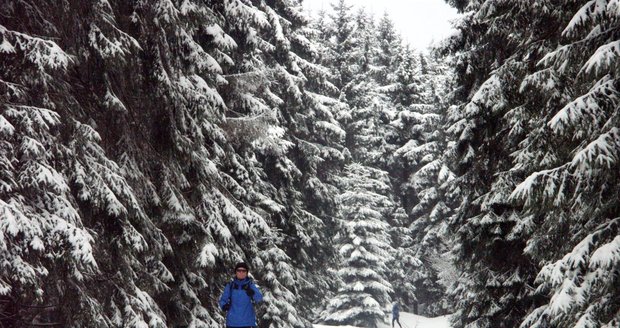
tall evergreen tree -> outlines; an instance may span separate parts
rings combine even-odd
[[[374,91],[377,87],[372,75],[374,67],[373,62],[377,54],[377,42],[375,34],[373,18],[362,8],[357,10],[355,17],[355,29],[351,36],[351,41],[352,47],[350,57],[350,69],[353,75],[352,79],[342,90],[343,97],[350,108],[358,108],[367,106],[377,94]]]
[[[401,38],[396,31],[392,20],[386,11],[377,24],[377,39],[379,42],[379,50],[375,65],[377,66],[376,75],[376,81],[381,86],[386,86],[391,84],[395,81],[395,76],[394,74],[399,65],[398,56],[401,52],[402,48],[402,42]]]
[[[340,182],[343,192],[339,197],[343,219],[336,241],[342,261],[337,271],[342,283],[335,298],[331,299],[323,317],[324,322],[374,327],[384,320],[383,306],[389,303],[392,286],[386,278],[389,270],[388,264],[394,254],[388,232],[389,226],[385,219],[395,210],[396,205],[392,198],[389,177],[386,172],[358,164],[350,164],[345,167],[345,173]]]
[[[409,45],[406,45],[396,57],[398,62],[398,65],[393,73],[394,77],[392,85],[385,89],[391,97],[393,103],[397,106],[407,107],[415,103],[423,103],[423,93],[421,79],[421,66],[418,60],[420,58],[415,55]]]
[[[268,112],[274,130],[279,133],[262,140],[253,140],[254,147],[244,150],[256,155],[257,163],[252,165],[256,176],[266,182],[265,193],[281,207],[277,212],[272,214],[272,223],[281,233],[274,244],[279,250],[263,252],[263,256],[274,254],[290,263],[291,272],[284,271],[284,263],[274,263],[266,266],[271,272],[262,273],[269,279],[279,276],[286,277],[287,285],[276,283],[272,289],[282,294],[266,295],[272,301],[264,317],[267,323],[273,326],[310,324],[297,319],[296,305],[308,309],[319,307],[315,303],[322,303],[327,292],[326,288],[332,284],[328,278],[317,274],[325,264],[333,260],[332,246],[323,241],[331,239],[333,220],[335,189],[332,174],[340,168],[343,158],[341,151],[344,133],[333,116],[334,109],[340,107],[339,103],[327,95],[336,91],[327,81],[325,68],[315,64],[316,51],[310,39],[312,31],[306,29],[310,20],[302,14],[300,6],[293,1],[281,1],[269,5],[259,4],[259,8],[264,11],[271,27],[258,34],[274,44],[264,49],[260,44],[253,46],[246,41],[252,34],[243,36],[242,31],[234,34],[241,36],[238,43],[245,44],[247,49],[240,52],[240,59],[246,58],[248,52],[256,52],[256,62],[245,65],[250,71],[237,73],[234,78],[239,82],[238,94],[231,94],[229,99],[234,103],[241,99],[253,99],[258,106],[249,106],[244,102],[234,106],[244,113],[235,124],[252,124],[253,116]],[[323,293],[317,293],[315,297],[297,299],[297,295],[311,290],[320,285]],[[266,71],[262,73],[253,71],[263,66]],[[323,165],[323,170],[319,171],[319,165]],[[286,130],[287,136],[281,133]]]
[[[460,33],[447,42],[455,55],[457,79],[455,93],[456,105],[449,112],[449,132],[455,142],[449,150],[452,167],[457,176],[453,188],[460,188],[462,200],[450,223],[452,231],[456,233],[455,257],[463,273],[453,291],[457,309],[452,321],[455,327],[513,327],[519,324],[531,307],[537,305],[538,299],[531,289],[537,267],[523,251],[526,245],[527,235],[520,231],[519,207],[511,202],[509,197],[518,177],[512,169],[512,155],[523,136],[509,135],[511,110],[521,103],[518,80],[533,68],[527,59],[529,54],[536,56],[536,41],[557,25],[553,16],[544,4],[533,6],[528,4],[489,0],[481,1],[458,2],[457,7],[466,13],[458,26]],[[546,27],[536,23],[544,21],[543,17],[551,21]],[[524,23],[528,30],[514,27]]]
[[[9,325],[54,324],[70,327],[87,325],[94,327],[150,324],[155,327],[165,327],[166,318],[152,296],[168,280],[167,271],[161,261],[164,250],[170,247],[139,202],[118,164],[110,160],[102,147],[105,143],[100,134],[88,124],[83,103],[91,94],[81,94],[75,75],[88,51],[82,43],[90,33],[94,48],[97,40],[114,44],[115,48],[102,47],[91,50],[100,52],[99,60],[130,53],[136,49],[135,39],[115,28],[109,3],[71,4],[83,11],[83,17],[91,25],[67,24],[75,21],[75,16],[60,5],[29,2],[15,2],[2,7],[0,14],[0,32],[2,36],[2,102],[2,201],[2,296],[8,303]],[[104,93],[107,103],[122,110],[112,92]],[[83,39],[65,37],[70,32],[82,35]],[[64,49],[84,49],[75,56]],[[104,31],[110,33],[102,39]]]
[[[523,251],[519,256],[531,262],[511,269],[512,275],[505,280],[514,287],[533,284],[533,272],[539,271],[536,280],[540,285],[536,292],[521,288],[505,295],[492,309],[503,316],[508,314],[513,322],[524,320],[521,327],[586,327],[613,326],[618,324],[617,289],[617,275],[613,274],[618,262],[614,252],[614,239],[617,234],[616,204],[604,195],[614,195],[615,174],[608,174],[606,170],[614,167],[617,144],[614,134],[615,114],[612,108],[618,104],[613,72],[607,69],[615,64],[615,57],[609,55],[614,43],[615,3],[603,1],[564,1],[560,2],[542,1],[533,6],[516,3],[502,7],[491,1],[479,5],[476,13],[495,18],[487,29],[501,31],[496,24],[503,21],[507,43],[517,45],[511,52],[498,46],[488,49],[498,65],[472,98],[478,102],[477,108],[486,103],[492,110],[502,113],[502,127],[507,140],[503,143],[511,150],[511,169],[495,172],[496,179],[487,183],[490,188],[503,191],[487,198],[494,207],[494,214],[510,212],[508,240],[517,241]],[[527,22],[528,29],[516,29],[516,23]],[[468,129],[453,129],[463,137]],[[480,116],[480,112],[474,109],[473,114]],[[505,205],[499,208],[497,200]]]
[[[555,41],[541,51],[537,61],[537,69],[521,80],[521,91],[528,96],[519,112],[512,117],[515,133],[525,133],[526,137],[516,155],[515,169],[523,174],[523,179],[513,192],[512,198],[524,207],[521,224],[523,230],[531,232],[526,250],[542,267],[537,277],[538,292],[550,298],[529,314],[521,327],[614,327],[620,325],[620,284],[618,273],[620,268],[618,205],[618,156],[620,149],[618,126],[618,109],[620,98],[618,86],[618,27],[618,4],[613,1],[567,1],[547,4],[558,16],[559,24],[546,42]]]
[[[440,69],[440,63],[434,64],[427,63],[424,70],[419,60],[418,68],[406,68],[401,64],[403,72],[396,75],[407,76],[414,80],[409,83],[402,83],[403,88],[410,89],[407,96],[398,98],[406,102],[395,104],[400,110],[396,118],[391,123],[397,130],[399,148],[395,151],[391,169],[403,206],[407,211],[408,217],[405,221],[411,228],[410,233],[412,237],[407,246],[413,248],[415,256],[422,260],[422,265],[416,269],[413,279],[417,299],[426,315],[435,315],[444,313],[448,310],[445,300],[445,286],[439,283],[438,270],[435,266],[438,258],[445,257],[449,246],[450,239],[447,235],[447,224],[453,205],[453,199],[449,192],[454,175],[444,161],[444,152],[447,146],[445,134],[441,132],[445,119],[446,101],[441,102],[439,96],[447,94],[449,75],[445,67]],[[426,61],[423,55],[417,57]],[[449,265],[449,260],[443,266]],[[412,61],[407,59],[403,63]]]
[[[346,56],[349,60],[349,65],[347,69],[353,73],[355,77],[348,82],[341,91],[341,97],[348,106],[348,110],[341,112],[340,121],[346,132],[346,147],[351,153],[353,160],[377,168],[386,169],[388,159],[393,150],[388,139],[395,138],[388,123],[393,114],[392,107],[387,97],[378,90],[378,86],[373,77],[373,66],[378,50],[373,28],[374,24],[370,24],[370,19],[363,10],[359,10],[355,21],[354,30],[346,41],[350,46],[350,52]],[[334,50],[340,49],[336,43]]]
[[[339,0],[331,5],[334,12],[330,17],[331,21],[330,29],[333,60],[332,64],[334,77],[334,84],[342,93],[346,86],[351,82],[354,77],[353,66],[354,57],[353,56],[354,40],[353,33],[356,28],[352,12],[352,6],[346,3],[346,0]]]

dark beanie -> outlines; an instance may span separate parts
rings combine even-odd
[[[249,269],[248,265],[244,262],[240,262],[235,265],[235,269],[234,269],[235,271],[240,268],[243,268],[249,271]]]

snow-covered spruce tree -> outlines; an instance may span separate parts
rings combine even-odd
[[[421,66],[419,62],[419,57],[412,50],[409,45],[405,45],[402,50],[397,55],[398,66],[393,74],[394,78],[393,82],[388,88],[384,88],[392,99],[392,102],[397,106],[407,107],[415,103],[422,103],[423,92],[423,88],[420,77],[421,77]]]
[[[531,288],[537,266],[524,251],[529,232],[521,229],[520,205],[511,203],[510,195],[519,178],[519,172],[512,169],[513,155],[524,135],[509,133],[512,128],[511,118],[519,109],[525,96],[519,92],[520,79],[534,68],[535,58],[539,58],[541,50],[548,46],[547,39],[558,26],[558,17],[549,2],[526,3],[489,0],[485,1],[458,2],[457,7],[465,13],[457,27],[461,32],[449,40],[446,45],[455,54],[457,79],[454,97],[456,104],[448,113],[449,132],[453,139],[448,153],[452,167],[457,176],[453,189],[460,188],[462,200],[450,222],[451,228],[456,234],[455,256],[462,274],[453,291],[457,309],[452,322],[457,327],[513,327],[519,324],[528,312],[540,300]],[[516,26],[529,26],[525,30]]]
[[[329,69],[333,64],[333,60],[334,56],[332,48],[330,45],[331,29],[331,25],[329,21],[328,13],[324,10],[320,10],[314,17],[312,17],[310,33],[309,35],[310,39],[314,45],[314,53],[316,63],[321,65]],[[330,77],[333,81],[333,76],[329,74]],[[336,92],[340,91],[336,88]]]
[[[128,11],[120,4],[116,4],[120,21],[126,24],[123,28],[134,33],[141,47],[140,56],[134,57],[135,64],[128,63],[121,71],[103,70],[113,81],[120,81],[119,89],[132,90],[132,96],[125,95],[122,99],[128,112],[124,115],[103,117],[99,125],[115,123],[116,133],[107,136],[113,152],[126,167],[126,171],[140,189],[152,192],[142,195],[148,210],[171,242],[171,249],[163,260],[168,270],[168,284],[158,290],[157,299],[165,313],[168,325],[184,325],[208,327],[218,326],[223,319],[219,312],[211,311],[225,280],[230,273],[228,268],[237,260],[255,258],[258,238],[271,235],[267,222],[248,199],[248,191],[242,187],[251,184],[245,174],[247,170],[238,160],[238,156],[226,138],[222,125],[225,105],[216,89],[218,83],[224,83],[221,65],[230,61],[228,54],[234,46],[232,39],[223,32],[224,15],[201,3],[186,1],[181,5],[166,1],[144,3],[138,2]],[[244,4],[237,2],[227,2],[221,12],[241,14],[237,9]],[[122,79],[121,76],[133,76],[135,79]]]
[[[375,327],[384,320],[384,306],[390,302],[390,295],[393,291],[391,283],[386,278],[390,269],[389,264],[394,253],[388,231],[389,225],[385,219],[395,210],[396,204],[392,198],[391,186],[387,172],[355,163],[346,166],[344,174],[340,179],[342,194],[338,196],[343,219],[335,241],[342,259],[337,272],[342,282],[337,294],[330,302],[323,315],[323,321],[328,323]]]
[[[240,3],[224,3],[216,12],[225,19],[224,32],[231,36],[236,46],[230,53],[231,63],[225,62],[222,68],[226,82],[221,83],[219,89],[225,103],[227,116],[224,134],[235,150],[235,154],[229,155],[222,162],[223,171],[230,171],[231,178],[223,181],[225,186],[232,184],[231,193],[242,201],[238,206],[249,205],[243,211],[256,217],[254,223],[263,221],[281,231],[276,234],[264,233],[259,241],[250,239],[256,234],[261,236],[261,226],[247,225],[234,236],[239,241],[245,257],[252,263],[256,277],[264,288],[267,309],[261,314],[262,324],[273,326],[302,326],[307,324],[296,311],[297,282],[301,280],[295,273],[304,271],[302,265],[310,260],[287,264],[293,256],[303,257],[304,252],[298,250],[312,243],[316,244],[320,239],[314,231],[323,230],[310,228],[311,224],[320,225],[320,221],[306,210],[293,183],[299,172],[288,157],[288,151],[294,144],[283,136],[284,131],[280,126],[291,113],[282,112],[286,101],[299,100],[302,95],[298,87],[303,79],[290,73],[288,65],[296,67],[292,54],[287,51],[290,41],[284,37],[290,27],[285,22],[295,22],[292,16],[285,20],[272,8],[262,3],[253,4]],[[278,10],[289,11],[288,4],[278,4]],[[242,220],[232,217],[237,222]]]
[[[359,108],[368,106],[376,95],[375,89],[378,87],[373,78],[374,62],[377,55],[377,42],[375,32],[375,23],[372,17],[362,8],[356,10],[354,18],[355,27],[347,42],[351,44],[351,53],[346,57],[350,57],[348,69],[352,74],[353,78],[349,82],[341,88],[341,99],[346,102],[349,108]],[[337,51],[339,48],[334,46],[332,51]]]
[[[71,11],[59,5],[30,2],[16,2],[2,7],[0,14],[0,33],[2,37],[2,106],[0,115],[2,123],[2,248],[2,295],[4,301],[3,325],[16,326],[53,324],[68,327],[101,327],[150,324],[154,327],[165,327],[165,317],[150,295],[162,281],[152,272],[162,266],[160,260],[166,243],[138,202],[133,190],[122,176],[120,167],[108,158],[101,147],[102,137],[89,125],[78,122],[85,117],[72,80],[81,58],[61,49],[74,49],[76,39],[66,37],[72,27],[86,34],[82,27],[69,24],[75,17]],[[104,17],[110,12],[105,2],[78,6],[84,16]],[[122,32],[110,36],[119,51],[128,51],[133,41]],[[109,28],[113,21],[92,19],[90,28]]]
[[[395,100],[401,95],[400,91],[405,91],[404,97],[417,96],[404,90],[397,90],[397,83],[378,89],[378,82],[373,80],[371,90],[368,94],[370,102],[364,107],[353,111],[350,129],[353,137],[355,150],[352,154],[357,154],[368,163],[389,172],[391,181],[397,186],[403,183],[402,179],[406,179],[403,166],[395,165],[395,154],[402,141],[400,133],[405,131],[398,131],[398,110],[404,107]],[[414,283],[419,280],[421,271],[421,263],[415,255],[412,232],[409,228],[411,221],[405,209],[401,207],[392,217],[386,217],[391,227],[390,231],[395,251],[394,260],[390,265],[393,269],[390,273],[389,277],[394,289],[394,299],[399,301],[404,308],[413,311],[417,311],[417,291]],[[395,187],[395,194],[400,206],[410,200],[407,196],[401,194],[399,188]],[[413,72],[416,68],[414,63],[410,62],[411,66],[398,66],[403,71]],[[374,73],[380,71],[385,72],[385,67],[379,67]],[[397,72],[389,72],[390,76],[396,78]],[[369,73],[370,78],[376,78],[376,74],[372,75]],[[411,80],[415,79],[414,75],[410,75]],[[397,52],[396,56],[404,56]]]
[[[388,122],[393,115],[391,105],[386,96],[378,91],[378,86],[373,77],[373,63],[376,57],[377,47],[372,24],[368,24],[370,19],[363,10],[357,12],[356,22],[363,25],[354,25],[354,30],[345,42],[350,45],[350,52],[345,55],[350,61],[347,70],[353,73],[354,77],[341,90],[341,98],[348,104],[348,110],[340,112],[339,119],[346,132],[346,147],[351,153],[353,160],[364,164],[383,169],[387,167],[387,159],[393,151],[388,139],[395,139]],[[334,44],[334,51],[344,47]],[[337,73],[340,68],[334,67]],[[337,37],[333,41],[338,42]]]
[[[249,174],[256,177],[253,188],[259,188],[279,205],[269,222],[280,231],[273,246],[279,246],[281,251],[260,252],[259,256],[273,254],[286,255],[290,260],[289,270],[284,270],[285,264],[266,265],[272,271],[260,273],[275,293],[266,297],[271,303],[263,317],[265,323],[273,326],[302,325],[310,323],[299,319],[295,306],[301,306],[311,318],[311,310],[323,303],[329,286],[334,282],[322,275],[326,262],[333,261],[333,247],[324,241],[332,239],[334,228],[333,217],[336,210],[334,199],[337,191],[334,185],[333,172],[341,167],[343,159],[341,151],[344,133],[333,116],[333,110],[342,106],[328,95],[338,91],[327,80],[327,70],[313,62],[318,55],[312,40],[314,31],[308,29],[309,19],[301,11],[300,5],[293,1],[278,1],[268,6],[260,3],[256,8],[264,12],[270,28],[257,29],[257,35],[266,41],[256,42],[256,37],[242,29],[234,30],[233,34],[240,50],[233,58],[243,64],[230,67],[227,77],[230,83],[225,96],[229,110],[228,124],[233,131],[239,131],[249,142],[238,143],[236,147],[248,159]],[[272,126],[261,134],[266,136],[248,135],[238,128],[240,124],[254,125],[261,120]],[[273,278],[281,275],[287,284],[278,284]]]
[[[388,122],[395,117],[395,111],[386,94],[377,83],[375,77],[378,69],[375,64],[379,49],[371,20],[363,10],[358,10],[352,34],[344,41],[348,44],[349,53],[342,55],[350,60],[347,70],[352,72],[354,77],[341,89],[341,99],[347,103],[349,109],[341,111],[338,118],[346,132],[346,145],[354,160],[364,164],[383,169],[387,169],[389,158],[395,149],[392,144],[397,137]],[[337,45],[339,38],[332,38],[332,48],[334,52],[346,47]],[[337,75],[340,68],[331,66]]]
[[[392,124],[398,131],[400,148],[395,151],[390,170],[399,190],[399,195],[408,214],[406,222],[410,227],[411,238],[406,247],[412,247],[415,255],[422,260],[422,265],[412,271],[416,296],[421,314],[436,315],[447,312],[445,286],[439,283],[438,271],[435,267],[438,258],[446,256],[449,240],[446,235],[448,219],[452,206],[450,196],[446,189],[451,186],[453,174],[444,162],[444,152],[446,148],[445,134],[441,132],[445,119],[446,103],[439,99],[446,99],[449,75],[446,67],[438,59],[436,63],[428,61],[426,56],[420,54],[418,58],[426,63],[424,67],[420,65],[416,72],[405,73],[417,69],[401,67],[397,76],[408,76],[417,80],[410,83],[398,83],[404,85],[413,84],[409,95],[398,97],[406,103],[397,103],[397,108],[401,109]],[[402,63],[411,62],[410,58]]]
[[[344,95],[343,90],[351,81],[355,75],[353,71],[355,58],[353,56],[354,40],[353,33],[356,28],[355,21],[352,12],[353,6],[346,3],[346,0],[339,0],[331,5],[333,12],[330,16],[331,22],[328,30],[330,34],[330,38],[332,50],[331,54],[333,56],[331,65],[334,84],[341,92],[341,100]]]
[[[31,92],[39,89],[66,95],[66,89],[57,90],[54,82],[64,76],[72,59],[55,42],[13,30],[18,28],[17,23],[6,20],[4,11],[0,31],[2,39],[0,63],[3,68],[0,78],[2,91],[0,98],[0,175],[1,181],[0,196],[0,285],[2,324],[12,327],[23,326],[33,323],[44,323],[65,324],[62,312],[74,302],[68,300],[60,304],[65,295],[48,284],[48,279],[56,279],[57,272],[67,272],[56,285],[65,287],[68,281],[97,271],[97,264],[93,255],[93,237],[84,227],[69,186],[71,181],[62,174],[62,167],[55,167],[56,156],[61,158],[67,156],[67,149],[58,144],[61,116],[54,110],[55,106],[47,92]],[[39,310],[38,306],[47,306],[47,311]],[[98,302],[89,297],[92,303]]]
[[[290,35],[290,51],[285,67],[298,78],[293,80],[300,91],[301,98],[291,96],[289,91],[294,89],[281,82],[279,90],[284,96],[285,102],[279,108],[284,119],[283,126],[289,131],[288,140],[295,145],[289,153],[290,160],[301,173],[298,178],[292,181],[291,195],[298,190],[302,193],[299,199],[303,204],[295,215],[299,220],[288,225],[290,238],[286,241],[287,251],[300,269],[297,293],[301,312],[307,314],[306,318],[314,319],[330,295],[335,279],[324,275],[326,269],[335,265],[336,251],[330,242],[336,231],[336,220],[338,209],[336,201],[338,190],[335,177],[340,175],[344,162],[344,139],[345,133],[336,119],[336,114],[346,105],[337,100],[338,90],[329,80],[329,72],[327,68],[319,64],[321,59],[320,46],[314,39],[316,30],[309,28],[309,18],[301,14],[301,8],[290,6],[296,9],[284,16],[284,22],[293,22],[285,31],[285,35]],[[281,177],[289,175],[287,171],[278,170]],[[279,177],[274,184],[282,181]]]
[[[521,92],[534,96],[523,105],[522,116],[513,120],[527,135],[516,155],[515,169],[525,174],[524,179],[515,189],[512,195],[513,199],[524,206],[521,229],[532,232],[525,251],[536,261],[544,265],[537,276],[538,292],[551,298],[531,312],[520,327],[618,327],[620,323],[620,262],[619,177],[620,139],[619,120],[620,96],[618,67],[619,5],[616,1],[566,1],[549,8],[562,16],[561,24],[552,37],[560,40],[561,45],[548,47],[537,58],[538,69],[521,80]]]
[[[394,154],[394,158],[390,164],[391,170],[394,174],[394,178],[399,185],[399,194],[402,199],[404,207],[410,210],[418,203],[417,194],[421,189],[412,183],[411,178],[414,173],[424,166],[419,164],[423,160],[429,163],[439,158],[445,148],[445,143],[441,132],[442,122],[445,118],[443,112],[447,102],[448,93],[447,89],[448,73],[446,68],[439,69],[441,59],[437,59],[435,63],[425,60],[427,68],[423,72],[420,60],[411,68],[402,65],[397,75],[410,77],[402,80],[397,89],[414,89],[404,98],[400,98],[406,102],[395,101],[395,117],[390,123],[395,129],[397,137],[395,143],[398,148]],[[434,183],[426,186],[436,186]]]
[[[394,74],[398,68],[399,62],[398,57],[402,50],[402,39],[395,29],[394,24],[386,11],[377,24],[377,39],[379,43],[378,47],[379,49],[375,63],[376,69],[374,70],[376,82],[381,86],[386,86],[394,82],[395,78]]]

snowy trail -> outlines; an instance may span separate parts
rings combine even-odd
[[[403,328],[450,328],[449,321],[449,317],[445,316],[433,318],[428,318],[405,312],[401,312],[400,322],[401,322]],[[336,327],[341,328],[360,328],[362,327],[346,326],[336,326],[318,325],[314,325],[314,328],[332,328]],[[379,325],[379,328],[391,328],[391,316],[390,319],[390,324],[385,324]],[[398,323],[394,325],[398,328]]]

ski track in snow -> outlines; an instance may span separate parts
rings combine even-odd
[[[428,318],[405,312],[401,312],[400,321],[402,325],[402,328],[450,328],[449,321],[449,316],[444,316],[433,318]],[[313,326],[316,328],[331,328],[335,327],[342,328],[361,328],[363,327],[349,326],[338,326],[318,325],[318,324]],[[378,328],[391,328],[391,315],[390,315],[388,324],[380,324]],[[397,322],[394,327],[399,328]]]

